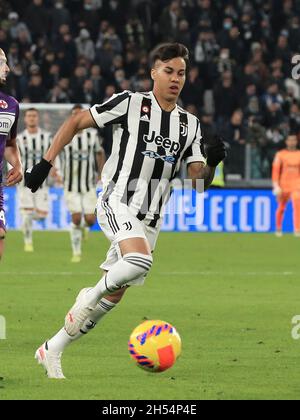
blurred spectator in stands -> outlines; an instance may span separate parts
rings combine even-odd
[[[203,139],[204,143],[208,143],[212,142],[215,136],[218,133],[216,125],[214,121],[214,117],[213,114],[205,111],[204,110],[201,114],[200,123],[201,121],[201,132]]]
[[[95,57],[95,49],[94,44],[90,37],[90,34],[88,30],[84,28],[82,28],[79,33],[79,35],[75,40],[76,47],[78,56],[82,56],[84,57],[92,63]]]
[[[75,69],[70,81],[70,85],[71,89],[74,94],[75,95],[82,90],[82,87],[84,82],[88,76],[88,72],[86,68],[82,66],[77,66]],[[75,102],[77,103],[81,102],[76,100]]]
[[[288,32],[287,30],[283,30],[278,38],[277,42],[277,46],[275,50],[275,57],[281,59],[283,63],[283,70],[285,74],[288,74],[290,68],[290,64],[292,55],[292,53],[288,43]]]
[[[222,81],[217,84],[214,90],[214,96],[215,114],[218,126],[223,126],[225,122],[229,119],[233,112],[238,106],[238,97],[233,83],[232,72],[227,71],[222,74]]]
[[[48,98],[48,102],[51,103],[66,103],[70,102],[70,98],[66,93],[61,87],[59,83],[58,82],[51,90]]]
[[[102,102],[104,95],[106,83],[105,79],[102,76],[101,71],[101,67],[96,64],[91,67],[90,76],[90,80],[92,81],[94,94],[98,98],[96,102]]]
[[[251,116],[248,120],[248,125],[246,141],[251,147],[251,178],[256,179],[260,179],[264,177],[269,175],[271,167],[270,166],[270,160],[267,153],[268,145],[268,140],[265,128],[261,124],[259,119],[255,116]]]
[[[191,33],[189,23],[186,19],[182,19],[179,21],[177,33],[175,38],[174,38],[176,42],[184,44],[190,51],[191,47]]]
[[[132,15],[128,20],[125,26],[124,40],[125,45],[128,43],[136,45],[136,47],[141,48],[145,48],[148,44],[148,43],[146,39],[144,28],[140,20],[137,15],[133,14]],[[120,53],[122,49],[119,49]]]
[[[30,72],[32,74],[29,80],[27,94],[31,103],[40,103],[47,102],[48,91],[47,90],[43,82],[42,76],[39,73],[39,68],[37,65],[33,64],[31,67]]]
[[[93,38],[94,40],[97,34],[96,29],[99,24],[100,20],[99,11],[98,9],[93,2],[93,0],[83,0],[81,8],[77,16],[76,15],[77,26],[79,30],[82,29],[87,29],[91,35],[92,40]]]
[[[7,32],[3,29],[0,28],[0,48],[4,50],[4,51],[8,51],[9,45],[10,45],[10,41],[9,41]]]
[[[76,66],[77,58],[77,47],[70,33],[65,33],[62,38],[62,39],[57,48],[57,52],[63,53],[64,60],[61,65],[68,67],[66,68],[68,69],[64,68],[65,74],[69,77],[71,76],[71,72],[73,71]]]
[[[110,78],[111,68],[112,63],[114,55],[111,45],[107,40],[105,40],[102,46],[96,49],[96,55],[95,60],[97,63],[101,63],[101,67],[105,78]]]
[[[26,32],[26,36],[29,41],[30,45],[32,41],[31,34],[25,22],[19,21],[19,17],[18,13],[14,12],[10,12],[8,16],[10,26],[9,29],[9,34],[11,39],[14,40],[18,40],[21,32],[22,34],[23,32],[23,37]]]
[[[291,132],[296,133],[299,135],[300,133],[300,104],[297,102],[296,102],[291,105],[289,116],[289,120],[290,128]]]
[[[300,23],[299,16],[294,15],[291,19],[289,27],[289,43],[291,50],[295,53],[299,53],[300,49]]]
[[[33,0],[27,7],[25,13],[24,19],[27,25],[31,32],[34,41],[40,36],[48,34],[51,27],[50,14],[48,10],[44,5],[42,0]]]
[[[282,109],[284,101],[283,97],[279,92],[279,88],[278,84],[274,82],[270,82],[268,87],[267,92],[263,97],[263,105],[265,109],[265,117],[264,122],[266,127],[279,126],[283,122],[284,118],[283,110]]]
[[[203,106],[203,100],[204,88],[201,80],[199,77],[199,70],[197,66],[192,66],[188,71],[186,82],[181,94],[181,98],[185,104],[192,104],[197,105],[201,107]]]
[[[233,113],[231,117],[230,122],[226,125],[222,131],[224,138],[229,142],[230,148],[228,155],[227,164],[227,168],[226,172],[232,174],[238,175],[243,179],[245,175],[245,148],[247,136],[247,129],[244,123],[243,118],[243,113],[241,109],[236,109]]]
[[[240,36],[239,28],[237,26],[233,26],[233,27],[229,29],[227,36],[222,40],[220,44],[221,48],[225,48],[229,50],[229,54],[230,58],[236,62],[243,63],[244,63],[245,59],[245,53],[244,44]]]
[[[252,116],[254,116],[258,118],[261,118],[261,111],[262,113],[261,102],[259,96],[257,92],[257,88],[255,84],[253,83],[249,83],[251,84],[247,85],[245,91],[241,91],[242,96],[240,100],[240,105],[242,109],[243,109],[245,113],[245,117]]]
[[[176,37],[178,29],[179,18],[183,17],[181,8],[179,0],[173,0],[163,11],[160,17],[159,24],[159,31],[162,41],[165,42],[173,41]]]
[[[107,85],[105,90],[104,101],[105,101],[110,98],[112,97],[112,95],[116,93],[116,89],[114,85]]]
[[[61,25],[66,25],[70,26],[71,24],[71,15],[69,10],[65,7],[65,3],[64,0],[55,0],[53,8],[50,11],[50,16],[52,28],[52,38],[55,42],[60,29]]]

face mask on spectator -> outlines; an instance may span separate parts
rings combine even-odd
[[[232,24],[229,22],[225,22],[223,25],[224,29],[226,30],[230,30],[232,28]]]

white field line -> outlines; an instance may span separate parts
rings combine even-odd
[[[238,272],[210,271],[199,271],[195,272],[189,271],[175,271],[173,272],[164,272],[156,273],[160,276],[214,276],[221,275],[232,276],[236,275],[247,276],[291,276],[299,273],[286,271],[280,272],[258,271],[248,272],[236,271]],[[98,272],[75,272],[67,271],[69,272],[57,271],[39,271],[21,272],[7,271],[5,272],[0,272],[0,278],[2,274],[3,275],[16,275],[24,277],[25,276],[87,276],[96,275]]]

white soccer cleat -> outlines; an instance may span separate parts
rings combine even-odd
[[[35,352],[35,358],[38,362],[40,364],[45,368],[48,378],[53,379],[66,379],[62,372],[61,359],[62,353],[59,353],[51,351],[48,348],[47,341]]]
[[[281,231],[276,231],[275,234],[276,237],[281,238],[283,237],[283,232]]]
[[[93,307],[86,302],[86,292],[92,288],[83,288],[80,292],[76,299],[76,301],[72,308],[68,312],[65,318],[65,330],[70,336],[74,336],[78,334],[84,323],[96,306]]]
[[[71,261],[73,263],[80,263],[81,261],[81,255],[73,255]]]

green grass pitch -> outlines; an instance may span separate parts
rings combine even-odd
[[[37,347],[61,327],[66,312],[72,304],[80,288],[92,285],[100,278],[99,264],[104,257],[109,244],[101,233],[93,233],[84,247],[83,262],[77,265],[70,263],[69,233],[35,233],[35,253],[31,255],[23,253],[22,238],[20,232],[9,232],[6,245],[6,252],[0,268],[0,314],[6,317],[8,338],[0,342],[0,399],[148,399],[300,399],[300,342],[291,338],[292,317],[300,313],[300,277],[299,256],[300,240],[290,236],[279,239],[271,235],[185,234],[161,234],[155,254],[155,262],[145,286],[131,288],[123,302],[90,334],[67,349],[63,358],[63,366],[67,381],[47,380],[41,367],[37,365],[33,356]],[[184,343],[182,356],[171,370],[158,374],[147,373],[136,367],[128,355],[127,342],[130,333],[145,317],[170,321],[178,330]]]

